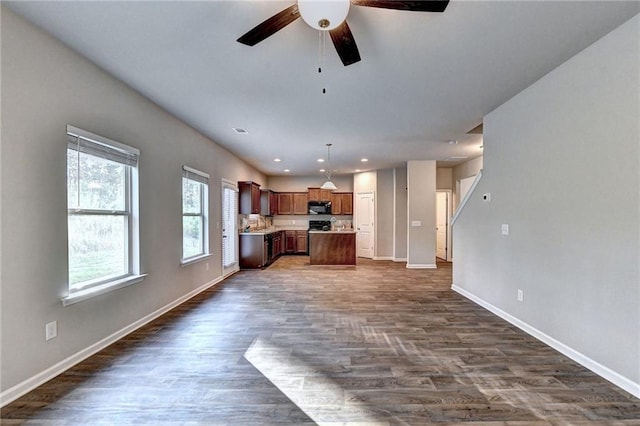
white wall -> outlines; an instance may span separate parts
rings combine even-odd
[[[640,19],[639,15],[580,53],[484,118],[484,163],[483,178],[455,225],[454,283],[458,290],[502,314],[612,381],[640,396],[640,184],[639,180],[640,160]],[[500,230],[502,223],[510,224],[510,236],[502,236]],[[483,203],[479,197],[486,192],[492,193],[492,203]],[[524,302],[516,301],[517,289],[524,290]]]
[[[435,161],[408,161],[407,166],[408,208],[408,229],[407,268],[435,268],[436,242],[436,170]],[[417,226],[412,226],[414,221],[421,223]]]
[[[208,283],[218,280],[222,273],[220,248],[221,238],[215,224],[220,221],[220,179],[266,181],[265,177],[228,152],[37,29],[2,6],[2,117],[1,196],[2,200],[1,365],[1,389],[3,393],[30,380],[38,374]],[[66,124],[70,124],[140,149],[141,271],[149,274],[143,282],[64,308],[59,300],[67,294]],[[181,167],[185,164],[210,173],[211,256],[207,272],[204,261],[181,268]],[[44,328],[49,321],[58,321],[58,337],[45,343]]]
[[[459,165],[453,168],[453,174],[452,178],[453,182],[453,211],[455,211],[461,200],[460,192],[459,194],[460,187],[459,182],[463,179],[475,176],[483,169],[483,156],[480,156]]]

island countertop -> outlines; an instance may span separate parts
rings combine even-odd
[[[310,230],[309,233],[312,234],[354,234],[358,231],[351,229],[348,229],[344,230],[331,230],[327,231],[317,230]]]

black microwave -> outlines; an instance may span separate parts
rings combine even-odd
[[[308,210],[309,214],[331,214],[331,201],[308,201]]]

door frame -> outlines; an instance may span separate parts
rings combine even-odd
[[[436,189],[436,198],[438,193],[447,193],[447,203],[446,226],[446,257],[444,260],[448,261],[452,261],[452,233],[451,220],[453,212],[453,195],[452,190],[448,189]],[[436,199],[436,209],[438,204]],[[438,212],[436,211],[436,218]],[[437,246],[436,251],[437,253]]]
[[[239,269],[239,244],[238,221],[239,206],[236,201],[236,214],[233,220],[233,228],[230,233],[225,231],[224,210],[224,196],[225,188],[230,188],[238,194],[237,200],[239,200],[239,190],[236,183],[227,179],[221,178],[221,194],[220,215],[221,219],[220,228],[220,240],[221,258],[222,276],[226,277],[240,270]],[[235,258],[236,262],[230,265],[225,267],[224,261],[225,262],[223,246],[223,242],[225,237],[225,233],[235,239]]]
[[[359,217],[360,213],[358,208],[359,204],[359,200],[361,195],[370,195],[372,199],[373,203],[371,212],[372,216],[371,221],[372,219],[371,231],[370,236],[371,240],[370,241],[372,249],[371,257],[364,257],[374,259],[376,251],[376,228],[375,224],[376,220],[376,194],[374,190],[366,190],[364,191],[358,191],[354,196],[354,209],[355,219],[354,228],[358,229],[359,221]],[[356,237],[356,257],[363,257],[357,255],[358,249],[357,243],[359,239]]]

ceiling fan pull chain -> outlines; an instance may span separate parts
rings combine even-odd
[[[319,37],[319,55],[318,60],[319,64],[318,69],[318,73],[321,74],[322,72],[322,67],[324,63],[325,50],[326,42],[326,36],[325,31],[318,31]],[[322,89],[322,93],[324,94],[326,93],[326,89],[324,86]],[[323,76],[321,78],[324,80]]]

